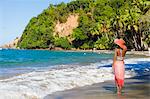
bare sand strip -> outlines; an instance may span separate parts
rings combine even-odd
[[[101,83],[94,84],[90,86],[87,86],[79,88],[75,88],[70,90],[57,92],[54,93],[46,96],[44,99],[149,99],[150,95],[150,74],[143,76],[138,76],[130,78],[125,80],[125,87],[123,91],[122,95],[117,95],[116,93],[116,89],[113,81],[108,81]]]

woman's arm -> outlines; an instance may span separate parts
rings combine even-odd
[[[117,49],[115,49],[113,60],[112,68],[114,69],[114,63],[116,62],[117,56]]]
[[[127,50],[127,47],[124,45],[122,52],[122,57],[126,57],[125,56]]]

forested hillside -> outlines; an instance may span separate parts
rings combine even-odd
[[[60,47],[64,49],[78,48],[81,49],[94,49],[92,48],[101,49],[113,49],[114,47],[113,40],[117,37],[123,38],[126,42],[128,49],[143,50],[147,50],[148,46],[150,47],[150,0],[75,0],[66,4],[62,2],[61,4],[55,5],[50,4],[49,7],[36,17],[33,17],[29,22],[24,31],[18,44],[18,47],[26,49],[38,49],[43,48],[41,49]],[[72,17],[73,21],[69,21],[69,17]],[[58,31],[57,28],[63,28]],[[73,26],[70,24],[75,24]]]

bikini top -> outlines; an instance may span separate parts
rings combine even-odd
[[[117,56],[117,61],[123,61],[124,59],[124,57],[122,55],[122,49],[121,49],[117,51],[117,54],[119,54],[119,56]]]

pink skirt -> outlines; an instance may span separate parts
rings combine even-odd
[[[114,72],[115,78],[115,82],[118,86],[123,87],[124,85],[124,76],[125,72],[124,63],[123,61],[116,61],[114,64]]]

